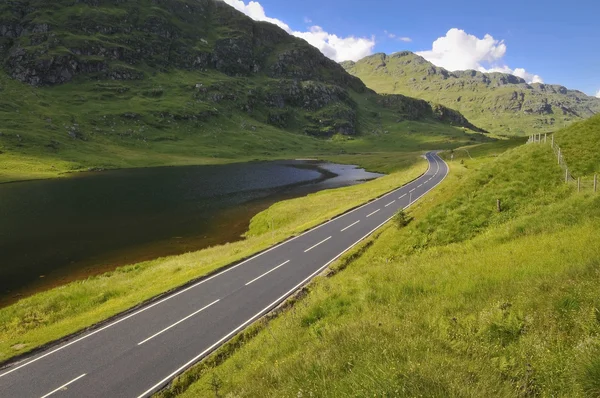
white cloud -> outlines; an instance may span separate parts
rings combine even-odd
[[[311,19],[307,17],[304,18],[304,23],[309,24],[313,22],[312,19]]]
[[[497,72],[508,73],[523,78],[529,83],[543,83],[543,79],[539,76],[528,72],[522,68],[512,69],[502,62],[507,50],[506,44],[501,40],[496,40],[491,35],[487,34],[481,39],[473,35],[468,34],[463,30],[452,28],[447,32],[445,36],[439,38],[433,42],[431,50],[416,53],[423,57],[436,65],[452,71],[459,70],[467,70],[471,69],[483,72]]]
[[[598,98],[600,98],[600,90],[598,90],[598,92],[594,95]]]
[[[264,21],[272,23],[278,26],[287,32],[295,36],[303,39],[318,49],[326,56],[338,62],[349,60],[356,61],[367,56],[372,54],[375,46],[375,40],[373,37],[369,38],[358,38],[353,36],[343,37],[328,33],[321,26],[313,26],[307,31],[302,32],[298,31],[294,31],[284,22],[275,18],[271,18],[267,16],[264,9],[260,3],[255,1],[251,1],[247,4],[242,0],[221,0],[257,21]],[[308,17],[305,22],[310,24]]]
[[[397,39],[398,41],[407,42],[412,42],[412,39],[409,37],[399,37],[395,34],[387,31],[388,30],[384,30],[385,35],[389,38],[392,39]]]

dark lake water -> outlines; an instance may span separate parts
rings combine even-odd
[[[81,173],[69,178],[0,184],[0,306],[8,304],[25,295],[112,269],[117,266],[195,250],[240,239],[253,216],[279,200],[301,196],[321,190],[357,184],[381,176],[352,166],[306,161],[278,161],[222,165],[115,170],[96,173]]]

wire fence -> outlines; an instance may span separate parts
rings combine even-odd
[[[557,158],[557,162],[561,167],[564,173],[564,179],[565,183],[572,185],[580,192],[589,191],[598,192],[598,175],[594,174],[593,176],[581,177],[574,177],[571,172],[566,161],[564,160],[563,152],[554,139],[554,135],[542,134],[536,134],[530,136],[526,144],[546,144],[550,143],[552,149]]]

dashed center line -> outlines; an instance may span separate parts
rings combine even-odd
[[[343,232],[355,225],[359,223],[361,221],[359,220],[341,230],[340,232]]]
[[[407,194],[404,194],[397,199],[401,199],[407,196]]]
[[[45,398],[48,397],[53,394],[64,389],[71,384],[84,377],[87,374],[83,374],[81,375],[67,383],[61,386],[47,394],[41,397],[41,398]]]
[[[331,236],[327,238],[311,247],[305,250],[304,253],[308,252],[313,249],[325,242],[332,238]]]
[[[420,186],[419,184],[417,188],[419,188],[423,186],[423,184],[420,184]]]
[[[411,193],[415,191],[416,189],[417,188],[413,188],[413,189],[409,191]]]
[[[274,271],[290,262],[290,260],[288,260],[283,263],[268,271],[256,278],[252,280],[245,284],[245,286],[247,286],[258,280],[263,277]]]
[[[174,327],[208,308],[220,301],[220,299],[218,299],[213,302],[202,308],[193,313],[178,321],[164,329],[158,332],[137,344],[139,346],[156,337]]]
[[[366,216],[367,218],[375,214],[381,210],[382,209],[377,209],[377,210],[373,212]]]
[[[394,200],[386,205],[384,206],[386,207],[388,207],[397,201],[395,200]]]

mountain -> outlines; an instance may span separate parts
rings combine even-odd
[[[513,75],[500,73],[483,73],[473,70],[452,72],[436,66],[414,53],[404,51],[392,55],[376,54],[365,58],[357,62],[346,62],[341,65],[350,73],[360,78],[369,87],[380,93],[402,94],[440,103],[461,112],[474,123],[487,130],[500,134],[518,135],[554,131],[575,121],[587,118],[600,112],[600,99],[588,96],[579,91],[568,89],[562,86],[536,83],[530,85],[524,80]]]
[[[402,96],[383,98],[367,88],[362,82],[303,40],[293,37],[275,25],[254,21],[219,0],[14,0],[0,4],[0,156],[0,174],[19,174],[22,169],[36,170],[43,175],[51,170],[76,170],[89,167],[99,168],[211,162],[245,158],[283,156],[287,153],[317,153],[321,150],[344,151],[326,140],[336,135],[357,137],[388,130],[388,125],[410,120],[444,125],[453,134],[463,134],[465,140],[475,139],[452,126],[476,130],[460,113],[441,106]]]

